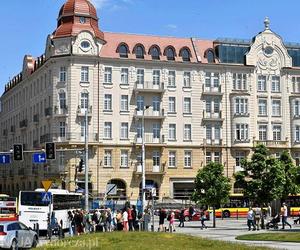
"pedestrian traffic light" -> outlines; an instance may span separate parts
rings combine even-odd
[[[45,143],[46,153],[46,159],[50,160],[54,160],[55,158],[55,151],[56,153],[55,143],[51,142],[47,142],[49,143]]]
[[[14,144],[13,147],[13,159],[16,161],[22,161],[23,159],[23,145],[21,144]]]
[[[78,171],[81,172],[83,171],[84,164],[84,160],[82,159],[80,159],[79,166],[78,167]]]

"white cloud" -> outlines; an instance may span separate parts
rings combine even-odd
[[[104,5],[108,4],[109,0],[90,0],[97,9],[100,9],[104,7],[102,6],[106,6]]]
[[[134,2],[134,0],[90,0],[97,9],[101,9],[105,7],[108,8],[113,11],[119,10],[127,6],[128,5],[132,5]]]
[[[169,24],[165,26],[166,28],[173,29],[173,30],[177,29],[177,25],[173,24]]]

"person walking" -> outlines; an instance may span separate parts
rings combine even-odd
[[[123,229],[124,231],[128,231],[129,227],[128,229],[128,210],[127,212],[126,207],[123,212],[122,218],[123,222]]]
[[[127,209],[128,215],[128,219],[129,231],[133,231],[134,230],[133,227],[133,219],[132,214],[132,210],[130,207]]]
[[[195,207],[191,206],[189,208],[189,218],[191,222],[194,214],[194,208]]]
[[[171,233],[176,231],[175,228],[174,221],[175,223],[175,213],[172,211],[171,210],[169,217],[170,217],[169,222],[169,232]]]
[[[287,221],[288,213],[288,209],[285,202],[284,204],[283,202],[281,211],[282,219],[282,229],[285,229],[285,224],[289,226],[291,229],[292,227]]]
[[[120,210],[118,210],[116,215],[117,229],[118,231],[122,231],[123,229],[123,227],[122,214]]]
[[[159,211],[159,230],[160,232],[164,232],[164,221],[166,217],[166,213],[165,213],[164,209],[160,208]]]
[[[185,211],[183,207],[179,213],[179,222],[180,222],[178,226],[179,227],[184,227],[184,211]]]
[[[149,223],[151,219],[150,213],[149,213],[148,209],[145,209],[143,214],[141,220],[143,231],[149,231]]]
[[[201,228],[202,230],[203,228],[207,229],[207,226],[205,225],[205,221],[207,218],[206,217],[205,210],[201,210],[200,214]]]
[[[70,237],[74,236],[74,217],[72,211],[68,211],[68,221],[69,233]]]
[[[247,223],[249,232],[251,230],[251,226],[252,226],[252,230],[255,231],[254,216],[254,212],[252,208],[253,207],[250,207],[247,215]]]
[[[255,222],[256,230],[259,230],[260,222],[262,218],[262,211],[261,209],[257,204],[254,210],[254,214]]]

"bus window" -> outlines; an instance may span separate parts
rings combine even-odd
[[[49,204],[49,202],[43,201],[43,194],[45,193],[39,192],[21,192],[21,199],[20,201],[21,205],[30,206],[48,206]]]

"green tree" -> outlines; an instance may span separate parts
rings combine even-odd
[[[215,212],[216,207],[225,203],[228,202],[229,193],[231,188],[230,182],[229,178],[225,177],[223,173],[224,169],[223,165],[211,161],[208,165],[204,166],[204,168],[199,170],[196,177],[195,182],[195,190],[192,197],[194,201],[198,204],[211,206],[213,209],[213,227],[216,227]]]
[[[284,150],[286,151],[283,151],[280,157],[280,163],[281,163],[284,170],[285,176],[285,180],[283,192],[281,196],[282,200],[287,198],[289,194],[295,194],[299,193],[299,178],[300,168],[299,166],[295,166],[290,155],[288,151]]]

